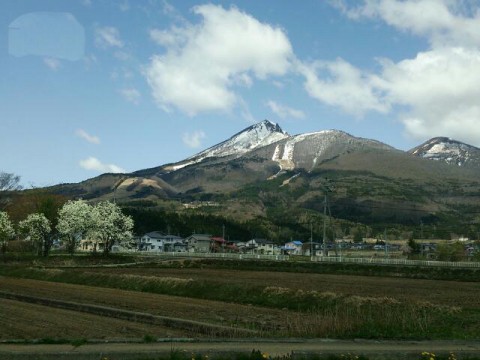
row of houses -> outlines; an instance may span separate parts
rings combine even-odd
[[[311,253],[315,255],[321,255],[321,244],[313,242],[304,243],[300,241],[290,241],[281,246],[269,240],[255,238],[248,241],[244,241],[226,240],[221,237],[216,237],[209,234],[193,234],[186,238],[182,238],[178,236],[162,233],[158,231],[154,231],[145,234],[137,240],[137,250],[148,252],[185,252],[208,253],[212,252],[249,253],[268,255],[278,255],[282,254],[295,255],[305,255],[310,256]]]

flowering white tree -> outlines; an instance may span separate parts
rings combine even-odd
[[[92,237],[97,239],[101,243],[103,243],[104,254],[108,254],[115,243],[120,243],[130,241],[133,236],[132,232],[134,223],[131,217],[123,214],[121,208],[112,202],[104,201],[105,202],[100,202],[93,207],[92,216],[92,222],[93,226],[90,233]]]
[[[46,257],[48,254],[48,249],[51,247],[47,243],[50,239],[49,234],[51,231],[50,221],[46,218],[44,214],[40,213],[33,213],[19,223],[19,227],[20,231],[25,237],[29,237],[36,249],[38,254],[42,254]]]
[[[81,200],[76,201],[69,201],[63,205],[63,206],[59,211],[58,223],[56,228],[62,238],[66,243],[67,251],[71,254],[73,254],[81,239],[85,237],[92,228],[93,222],[92,216],[93,210],[92,206]]]
[[[0,249],[3,254],[6,252],[7,244],[8,240],[12,239],[14,237],[15,233],[13,225],[7,213],[5,212],[0,212]]]

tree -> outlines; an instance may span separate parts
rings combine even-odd
[[[47,243],[52,240],[49,235],[51,231],[50,221],[43,214],[39,213],[31,214],[24,220],[19,223],[19,227],[20,231],[24,236],[29,237],[31,241],[36,249],[38,255],[42,255],[47,256],[49,250],[52,245]]]
[[[361,230],[359,229],[357,229],[354,233],[353,241],[356,243],[362,243],[363,241],[363,234]]]
[[[11,200],[10,198],[12,194],[9,192],[16,190],[21,190],[20,181],[20,177],[16,175],[10,173],[0,172],[0,209],[5,209],[8,204],[10,204]]]
[[[67,251],[71,254],[73,254],[81,239],[85,237],[92,228],[93,222],[92,215],[93,207],[82,200],[78,200],[76,201],[69,201],[63,205],[58,214],[58,223],[56,228],[62,238],[66,242]]]
[[[465,250],[463,244],[459,242],[453,243],[446,243],[438,244],[436,251],[437,255],[437,259],[441,261],[459,261],[463,259],[465,255]]]
[[[130,241],[133,236],[132,231],[134,224],[132,218],[123,214],[119,206],[111,202],[105,201],[99,203],[93,207],[92,216],[92,228],[90,232],[91,236],[103,244],[104,254],[108,255],[115,243],[120,243]]]
[[[7,242],[15,236],[15,233],[13,225],[7,213],[5,212],[0,212],[0,249],[2,254],[5,254],[7,247]]]
[[[30,189],[11,195],[11,201],[6,211],[8,212],[13,222],[18,222],[26,218],[29,214],[36,213],[43,213],[51,223],[53,229],[56,225],[59,210],[67,200],[66,196],[50,193],[44,189]]]
[[[10,191],[19,190],[22,188],[20,184],[20,176],[10,173],[0,172],[0,191]]]
[[[421,250],[421,245],[419,244],[411,237],[409,239],[407,244],[410,251],[409,252],[410,254],[415,255],[420,254]]]

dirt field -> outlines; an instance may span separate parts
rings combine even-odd
[[[230,326],[235,325],[242,327],[264,328],[267,332],[269,328],[279,329],[286,328],[289,322],[294,319],[298,322],[309,320],[308,314],[293,313],[289,316],[282,310],[212,301],[120,290],[49,282],[25,279],[17,279],[0,276],[0,289],[16,293],[60,300],[102,305],[128,310],[150,313],[156,315],[180,318]],[[0,338],[8,338],[7,334],[3,333],[2,327],[0,327]],[[2,316],[9,317],[8,312]],[[14,317],[9,321],[15,321]]]
[[[255,284],[261,286],[277,286],[304,290],[329,291],[346,295],[351,295],[381,297],[387,296],[400,300],[407,300],[426,301],[441,305],[480,309],[480,283],[414,279],[323,274],[316,274],[258,271],[244,271],[190,268],[172,269],[150,268],[146,269],[136,268],[127,269],[99,269],[93,270],[101,273],[132,274],[147,276],[172,277],[179,278],[245,284]]]
[[[73,302],[98,305],[156,315],[257,330],[260,337],[277,336],[288,336],[307,332],[322,323],[324,319],[310,313],[225,302],[96,287],[5,277],[0,275],[0,290],[20,294]],[[70,269],[64,271],[76,271],[178,278],[212,282],[212,292],[215,292],[214,283],[250,284],[262,287],[275,286],[296,289],[371,297],[386,297],[407,301],[427,301],[437,305],[456,306],[477,311],[480,307],[480,283],[357,276],[257,271],[245,271],[187,268],[173,269],[151,268],[92,268],[88,269]],[[198,337],[202,335],[121,320],[11,301],[1,300],[0,322],[11,324],[7,327],[0,327],[0,340],[19,336],[27,338],[62,337],[77,338],[85,337],[86,329],[93,329],[89,337],[141,337],[148,334],[158,337]],[[77,319],[78,329],[69,319]]]
[[[15,301],[0,299],[0,324],[0,339],[30,339],[59,338],[70,339],[93,338],[99,339],[112,338],[142,338],[149,333],[158,337],[187,337],[193,335],[186,332],[163,327],[137,323],[88,314]]]

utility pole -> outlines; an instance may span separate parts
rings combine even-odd
[[[327,255],[326,242],[326,229],[327,215],[328,197],[328,193],[332,191],[331,187],[329,183],[329,179],[325,177],[325,185],[322,186],[324,190],[324,199],[323,220],[323,237],[322,241],[323,243],[323,247],[322,256],[326,256]],[[329,211],[329,215],[331,216],[330,209],[328,206]]]
[[[222,252],[225,252],[225,224],[222,224],[222,241],[223,239],[222,246]]]
[[[312,221],[310,221],[310,236],[311,234],[310,239],[310,256],[312,257],[314,256],[313,251],[313,236]]]
[[[387,239],[387,231],[385,227],[384,234],[384,239],[385,253],[385,257],[388,258],[388,254]]]
[[[324,197],[324,202],[323,221],[323,248],[322,255],[325,256],[326,256],[326,218],[327,200],[327,192],[325,192]]]

